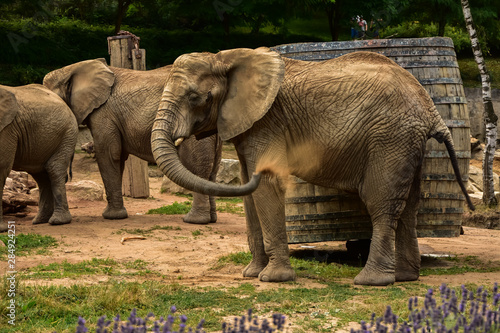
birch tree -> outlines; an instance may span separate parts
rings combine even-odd
[[[468,0],[461,0],[465,21],[470,38],[474,57],[479,69],[482,83],[482,94],[484,110],[484,118],[486,130],[486,141],[483,159],[483,203],[489,206],[496,206],[497,202],[494,191],[493,164],[494,156],[496,148],[497,132],[497,122],[498,118],[494,111],[491,97],[490,76],[487,70],[476,30],[474,25]]]

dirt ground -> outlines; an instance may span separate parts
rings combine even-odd
[[[184,223],[181,215],[144,215],[148,210],[177,202],[184,202],[185,198],[160,193],[161,178],[150,177],[151,197],[147,199],[138,199],[126,198],[125,203],[130,218],[123,220],[104,220],[101,215],[106,201],[81,201],[69,194],[70,210],[74,218],[71,224],[61,226],[41,225],[32,225],[31,221],[38,207],[29,207],[27,216],[22,218],[11,216],[5,216],[5,220],[15,220],[17,233],[35,233],[54,236],[59,242],[59,246],[51,250],[51,255],[36,255],[17,257],[16,267],[18,271],[41,264],[67,261],[71,263],[94,258],[110,258],[120,262],[132,262],[139,259],[149,263],[149,269],[162,273],[162,281],[198,286],[236,286],[243,283],[251,283],[260,288],[277,288],[276,284],[260,282],[256,279],[242,277],[241,273],[242,267],[229,265],[221,269],[213,269],[220,257],[237,251],[248,251],[244,217],[226,213],[218,213],[218,222],[207,225],[196,225]],[[431,257],[438,255],[478,256],[482,261],[500,261],[500,230],[495,230],[464,227],[465,234],[457,238],[419,238],[420,250],[423,257],[423,266],[437,266],[449,264],[449,262]],[[472,282],[490,286],[496,281],[500,281],[500,273],[467,273],[467,274],[444,276],[422,276],[419,281],[437,286],[444,282],[450,285],[458,285],[468,282]],[[73,181],[90,180],[102,184],[95,161],[83,154],[77,154],[74,165]],[[320,255],[345,252],[345,242],[317,243],[290,245],[293,255],[303,256],[306,252]],[[138,228],[147,229],[155,226],[172,226],[169,230],[156,230],[147,234],[144,240],[129,240],[122,243],[122,236],[133,236],[125,231]],[[284,284],[279,286],[293,288],[300,287],[315,288],[323,286],[318,282],[310,279],[299,278],[297,284]],[[30,283],[45,284],[74,284],[75,280],[58,279],[49,281],[38,280]],[[109,278],[105,275],[92,275],[86,281],[79,280],[78,283],[96,283]],[[8,264],[0,261],[0,271],[5,272]],[[346,279],[338,282],[352,283],[352,279]],[[306,246],[314,246],[313,250]]]

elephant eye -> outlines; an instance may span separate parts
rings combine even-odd
[[[211,93],[211,91],[209,91],[207,95],[206,103],[210,103],[212,101],[213,97]]]
[[[200,103],[200,99],[201,99],[199,95],[194,93],[189,95],[189,100],[190,104],[194,105],[198,105]]]

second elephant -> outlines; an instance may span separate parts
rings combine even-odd
[[[48,73],[44,79],[44,85],[56,93],[69,105],[76,117],[79,124],[85,123],[89,128],[94,139],[96,158],[105,188],[108,203],[102,215],[107,219],[122,219],[128,216],[122,197],[122,177],[125,160],[132,154],[149,162],[155,162],[151,149],[150,139],[152,126],[161,98],[165,81],[169,74],[171,66],[166,66],[155,70],[141,71],[111,67],[99,60],[87,60],[70,65]],[[199,141],[192,137],[185,141],[186,146],[179,149],[179,153],[184,164],[194,173],[203,178],[214,180],[220,160],[221,142],[217,135],[212,135]],[[215,222],[217,218],[214,199],[208,196],[195,193],[191,211],[183,218],[186,223],[204,223]]]

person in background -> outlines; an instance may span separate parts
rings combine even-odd
[[[366,33],[368,26],[367,28],[367,23],[364,19],[362,15],[361,15],[359,16],[358,17],[358,24],[360,28],[361,32],[360,34],[360,38],[363,39],[366,37]]]
[[[350,23],[351,27],[350,29],[351,31],[351,40],[355,40],[357,39],[359,34],[358,35],[357,25],[357,21],[355,17],[351,17]]]

